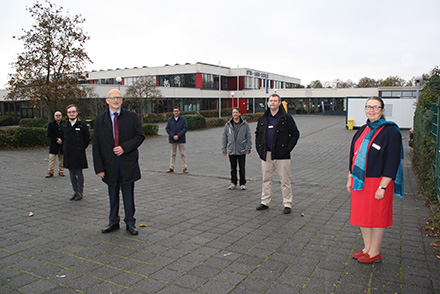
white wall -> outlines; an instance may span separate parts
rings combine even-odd
[[[416,106],[416,99],[413,98],[409,99],[401,98],[399,99],[383,99],[385,106],[385,111],[384,115],[386,120],[393,121],[398,124],[400,128],[409,129],[413,127],[413,122],[414,114]],[[347,119],[352,119],[355,121],[353,123],[354,127],[360,127],[366,123],[367,118],[366,117],[364,107],[368,98],[348,98],[348,104]]]

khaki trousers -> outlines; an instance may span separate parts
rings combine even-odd
[[[64,172],[63,163],[63,154],[49,154],[49,164],[48,173],[54,173],[56,161],[56,157],[58,156],[59,166],[59,172]]]
[[[262,161],[262,177],[263,175],[262,189],[261,204],[269,206],[271,199],[271,190],[274,172],[276,170],[279,177],[281,181],[281,186],[283,197],[283,203],[284,207],[292,208],[292,203],[293,197],[291,188],[290,169],[291,161],[290,159],[276,160],[271,160],[271,152],[267,151],[266,161]]]
[[[175,163],[176,159],[177,147],[179,148],[179,151],[182,163],[182,169],[186,169],[187,167],[186,163],[185,150],[184,143],[170,143],[171,147],[171,153],[170,164],[170,168],[174,170]]]

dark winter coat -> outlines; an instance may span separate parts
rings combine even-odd
[[[62,144],[58,144],[57,142],[57,138],[61,138],[63,140],[61,129],[63,122],[59,122],[61,123],[59,124],[54,120],[48,124],[48,136],[50,140],[50,144],[49,151],[50,154],[57,154],[61,153],[62,155],[63,151]]]
[[[119,144],[125,152],[120,157],[120,180],[122,185],[134,182],[141,178],[140,168],[138,161],[139,157],[138,148],[142,143],[145,137],[143,129],[137,114],[128,110],[122,109],[118,116]],[[113,151],[115,144],[113,134],[113,127],[109,111],[108,109],[95,118],[94,126],[93,147],[93,157],[95,173],[105,172],[103,181],[110,186],[116,186],[117,181],[116,168],[116,156]]]
[[[401,134],[395,126],[391,125],[385,125],[370,144],[371,144],[368,150],[366,168],[366,177],[381,177],[383,176],[395,179],[400,162],[401,148]],[[354,136],[351,144],[349,162],[350,173],[352,171],[354,151],[354,146],[356,141],[365,129],[367,125],[364,125],[358,130]]]
[[[90,138],[88,125],[84,121],[77,120],[73,127],[69,121],[63,122],[61,129],[64,141],[63,142],[63,167],[70,169],[81,169],[88,168],[88,165],[85,151],[89,144]]]
[[[177,122],[174,118],[174,116],[170,117],[167,122],[166,129],[167,132],[169,136],[169,143],[186,143],[186,133],[188,129],[187,121],[185,117],[179,115]],[[178,140],[174,140],[173,136],[177,134],[179,138]]]
[[[300,135],[299,131],[292,116],[287,114],[281,106],[280,108],[276,125],[274,129],[274,134],[273,143],[271,149],[271,154],[272,160],[286,159],[290,159],[290,153],[296,145]],[[261,159],[265,161],[267,152],[266,134],[268,125],[268,117],[270,114],[270,109],[267,109],[263,116],[260,117],[257,124],[256,133],[256,149]]]

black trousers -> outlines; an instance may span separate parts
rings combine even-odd
[[[125,215],[124,222],[128,225],[134,225],[136,220],[134,217],[135,210],[134,195],[134,182],[123,185],[120,184],[121,179],[120,170],[120,157],[116,158],[117,181],[116,186],[108,186],[108,191],[110,204],[109,225],[119,224],[120,220],[119,213],[119,201],[120,203],[119,191],[121,191],[124,205],[124,209]]]
[[[84,182],[83,170],[81,169],[69,169],[70,178],[72,186],[74,193],[78,193],[82,195],[83,194]]]
[[[231,168],[231,183],[237,185],[238,180],[237,177],[237,162],[239,167],[240,182],[239,180],[240,185],[246,185],[245,168],[246,154],[242,154],[244,155],[229,155],[230,164]]]

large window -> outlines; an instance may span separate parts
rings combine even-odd
[[[416,91],[380,91],[380,97],[385,98],[415,98],[417,94]]]
[[[196,78],[195,74],[178,74],[174,75],[163,75],[159,76],[159,85],[163,87],[184,87],[195,88],[196,86]]]
[[[208,74],[202,74],[203,85],[202,86],[203,89],[219,89],[219,83],[218,85],[219,80],[219,76],[218,75]]]

